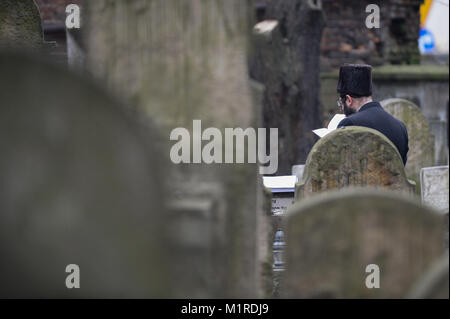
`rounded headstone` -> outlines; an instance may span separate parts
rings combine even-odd
[[[399,193],[388,190],[361,189],[347,189],[325,194],[321,194],[295,204],[288,212],[286,226],[286,273],[284,277],[284,285],[285,297],[292,298],[404,298],[411,289],[414,283],[444,252],[444,218],[436,212],[424,206],[409,196],[403,196]],[[378,267],[379,288],[371,287],[377,281],[374,267]]]
[[[411,299],[449,299],[449,257],[448,252],[437,261],[433,264],[416,284],[408,296]]]
[[[418,106],[407,100],[394,98],[382,101],[381,104],[386,111],[396,118],[404,123],[407,129],[409,140],[409,148],[407,164],[405,168],[408,178],[414,180],[418,185],[420,170],[424,167],[429,167],[434,165],[434,137],[431,132],[430,126],[427,120]]]
[[[397,149],[388,138],[378,131],[369,128],[353,126],[338,129],[327,135],[316,143],[308,156],[302,179],[296,186],[296,199],[305,198],[317,193],[351,186],[360,187],[369,187],[382,188],[410,193],[415,192],[415,186],[407,180],[403,162]]]
[[[56,66],[24,55],[0,53],[0,81],[2,106],[0,112],[0,253],[0,297],[64,297],[108,298],[113,297],[164,297],[166,290],[165,269],[162,236],[164,210],[161,182],[162,171],[157,148],[147,142],[156,142],[157,136],[142,126],[115,101],[85,79]],[[75,264],[80,267],[80,289],[66,288],[66,265]]]

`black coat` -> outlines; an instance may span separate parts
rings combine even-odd
[[[402,158],[405,165],[407,161],[407,154],[409,150],[408,141],[408,135],[407,130],[404,124],[385,111],[379,102],[370,102],[361,107],[359,111],[349,116],[341,121],[338,126],[339,128],[349,126],[360,126],[374,129],[380,132],[390,139],[397,148]]]

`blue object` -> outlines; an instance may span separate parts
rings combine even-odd
[[[434,36],[431,31],[430,31],[426,29],[422,29],[420,30],[419,39],[419,47],[420,51],[422,54],[426,53],[430,53],[434,51],[435,45],[435,40]]]

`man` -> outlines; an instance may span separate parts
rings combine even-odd
[[[338,99],[338,105],[347,117],[340,122],[338,128],[349,126],[359,126],[371,128],[380,132],[390,139],[397,148],[406,166],[408,149],[408,134],[405,125],[385,111],[379,103],[372,100],[372,68],[370,65],[356,64],[347,64],[341,66],[337,91],[340,95],[340,99]]]

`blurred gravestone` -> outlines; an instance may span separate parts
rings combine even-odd
[[[200,298],[206,295],[213,296],[226,284],[222,281],[226,278],[225,268],[221,266],[226,257],[226,218],[222,199],[223,193],[221,185],[210,183],[198,183],[194,185],[183,185],[185,189],[181,196],[171,201],[170,206],[170,237],[167,248],[171,251],[174,258],[171,267],[174,281],[180,287],[190,287],[189,291],[178,289],[175,293],[175,298]],[[186,269],[190,269],[189,276],[186,275]]]
[[[157,136],[126,113],[123,108],[84,78],[69,74],[66,70],[24,55],[0,53],[0,99],[2,103],[0,110],[0,245],[0,297],[75,297],[99,298],[120,297],[170,297],[167,267],[162,249],[164,205],[161,175],[164,171],[159,159],[159,149],[147,142],[157,143]],[[80,266],[80,289],[66,289],[66,267],[69,263]]]
[[[386,111],[396,118],[403,122],[407,128],[409,140],[409,145],[408,160],[405,168],[408,178],[413,180],[419,185],[419,179],[420,169],[424,167],[429,167],[434,165],[434,137],[431,132],[429,123],[418,106],[411,102],[403,99],[399,99],[395,98],[382,101],[381,104]]]
[[[121,0],[113,1],[100,0],[87,2],[85,7],[86,19],[86,62],[90,71],[123,99],[134,102],[159,125],[169,140],[171,130],[180,127],[185,128],[191,133],[192,148],[201,148],[200,136],[193,136],[193,120],[201,120],[202,129],[213,127],[223,132],[224,128],[239,128],[258,127],[259,111],[254,102],[247,69],[247,52],[249,34],[252,22],[250,2],[241,0],[213,1],[192,0],[188,1],[170,0],[138,1]],[[179,250],[190,249],[193,253],[179,254],[193,259],[175,262],[186,265],[176,277],[183,276],[186,280],[180,281],[177,293],[184,297],[256,297],[261,270],[258,262],[257,225],[264,215],[257,202],[257,164],[212,164],[196,163],[190,164],[172,165],[173,173],[168,191],[173,200],[172,216],[179,229],[193,229],[203,222],[208,225],[203,233],[195,234],[202,239],[202,245],[197,245],[198,241],[180,242]],[[225,238],[216,246],[207,229],[224,230]],[[202,261],[214,269],[210,274],[198,274]],[[192,278],[206,278],[199,286],[192,280],[187,279]],[[166,156],[167,163],[172,163],[167,149]],[[237,150],[235,146],[228,150],[235,155]]]
[[[410,197],[404,197],[399,193],[367,189],[348,189],[326,194],[322,194],[296,204],[290,210],[287,217],[287,263],[284,285],[285,297],[298,298],[403,298],[430,265],[444,253],[443,238],[443,217],[434,211],[422,206]],[[368,276],[370,282],[377,282],[369,277],[374,271],[366,272],[369,265],[377,265],[379,269],[380,288],[369,289],[366,285]]]
[[[429,205],[433,207],[437,210],[445,214],[449,212],[449,166],[441,166],[439,167],[427,167],[422,169],[420,176],[421,186],[422,202]]]
[[[16,47],[23,46],[35,48],[41,47],[43,43],[43,33],[39,11],[36,3],[32,0],[2,0],[0,3],[0,47]]]
[[[395,146],[382,134],[375,130],[362,127],[346,127],[332,132],[318,141],[309,154],[304,171],[303,178],[296,186],[296,199],[306,198],[315,193],[352,186],[365,186],[378,187],[408,193],[414,193],[416,187],[407,180],[402,160]]]
[[[445,254],[429,268],[417,282],[407,297],[414,299],[449,299],[449,254]]]

